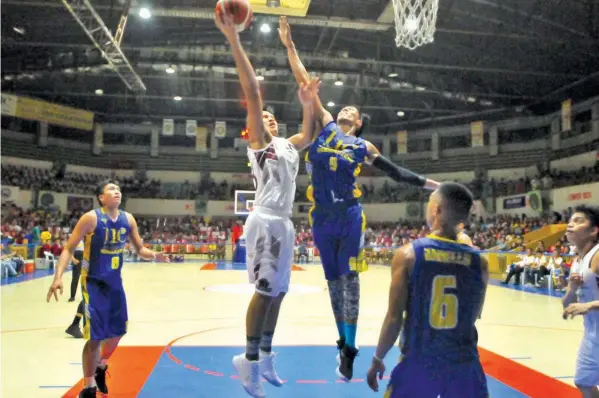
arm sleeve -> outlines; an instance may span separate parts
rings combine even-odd
[[[379,169],[385,173],[395,181],[398,182],[407,183],[411,185],[422,187],[426,184],[426,178],[414,173],[407,169],[397,166],[384,156],[380,155],[376,156],[373,162],[373,166]]]

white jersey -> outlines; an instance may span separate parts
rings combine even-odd
[[[273,137],[271,143],[263,149],[259,150],[254,150],[248,147],[248,157],[250,161],[256,192],[254,203],[254,207],[261,207],[270,209],[290,217],[292,213],[293,203],[295,198],[296,188],[296,182],[295,182],[299,167],[299,154],[295,146],[286,139],[278,137]]]
[[[578,273],[582,275],[583,281],[582,287],[577,290],[578,302],[585,303],[599,300],[599,276],[591,270],[591,261],[593,257],[599,255],[599,244],[596,244],[582,259],[578,259],[571,267],[571,273]],[[599,311],[591,311],[584,316],[584,337],[599,342]]]

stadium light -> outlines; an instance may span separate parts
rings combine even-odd
[[[139,10],[139,16],[144,19],[148,19],[151,18],[151,13],[149,9],[144,7]]]

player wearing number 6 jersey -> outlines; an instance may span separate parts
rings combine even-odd
[[[488,268],[486,260],[472,247],[457,242],[460,223],[466,221],[473,202],[472,194],[462,185],[455,183],[443,183],[430,197],[427,209],[427,222],[432,232],[428,237],[417,240],[397,250],[393,259],[388,311],[384,321],[375,355],[367,375],[368,384],[374,391],[378,391],[378,380],[382,379],[385,368],[383,359],[398,338],[402,326],[404,310],[406,312],[401,360],[393,371],[385,397],[452,398],[488,398],[486,379],[480,361],[477,348],[478,337],[475,323],[482,310],[488,278]]]
[[[85,380],[85,387],[78,395],[82,398],[95,397],[97,391],[108,395],[108,390],[105,378],[108,360],[116,348],[121,338],[127,331],[128,316],[126,299],[121,276],[123,264],[123,252],[129,237],[139,256],[147,260],[168,261],[168,257],[144,247],[138,229],[135,218],[130,214],[120,210],[121,194],[119,186],[111,181],[103,181],[96,187],[96,194],[102,207],[88,212],[80,218],[58,261],[55,277],[47,295],[47,302],[53,295],[58,302],[58,292],[63,293],[62,276],[79,242],[84,240],[84,250],[82,263],[81,282],[84,304],[84,336],[87,340],[83,350],[83,372]]]

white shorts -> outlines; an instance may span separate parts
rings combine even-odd
[[[265,208],[255,208],[247,218],[244,228],[244,233],[246,241],[246,260],[250,283],[255,284],[256,291],[261,294],[275,297],[288,291],[289,287],[293,262],[295,231],[290,218]]]
[[[574,381],[575,385],[585,387],[599,386],[599,342],[593,341],[589,338],[583,337],[578,353]]]

